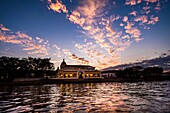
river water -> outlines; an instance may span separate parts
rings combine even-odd
[[[170,112],[170,81],[163,81],[161,82],[145,82],[127,83],[129,82],[121,83],[116,82],[114,83],[96,83],[74,84],[54,84],[50,85],[18,86],[0,86],[0,112],[9,112],[13,113],[24,112],[39,112],[62,113],[105,113],[128,112],[141,113],[145,112],[150,113],[166,113]]]

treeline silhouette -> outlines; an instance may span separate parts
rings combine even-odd
[[[163,72],[163,68],[161,67],[150,67],[144,68],[140,66],[132,66],[134,67],[130,67],[123,69],[125,70],[120,70],[116,72],[116,76],[122,78],[142,78],[153,77],[157,77],[161,76]]]
[[[15,78],[34,77],[32,78],[44,77],[45,75],[49,75],[51,76],[55,74],[54,65],[54,64],[49,61],[52,59],[48,58],[34,58],[30,57],[26,58],[21,58],[9,57],[4,56],[0,57],[0,80],[13,80]]]

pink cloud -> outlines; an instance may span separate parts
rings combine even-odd
[[[124,16],[123,21],[126,22],[128,21],[128,17],[126,16]]]
[[[155,8],[156,11],[159,11],[160,9],[160,2],[158,2]]]
[[[86,30],[90,30],[92,27],[88,25],[89,26],[83,26],[83,29]]]
[[[82,5],[77,8],[77,11],[81,12],[82,16],[86,19],[86,24],[91,24],[95,21],[94,18],[103,16],[103,9],[105,5],[105,2],[103,2],[99,0],[88,0],[84,1],[80,1],[83,3],[81,3]]]
[[[76,61],[81,64],[89,64],[89,61],[84,59],[85,58],[79,57],[71,52],[70,51],[69,49],[63,49],[61,50],[63,53],[64,54],[70,59]]]
[[[148,21],[147,16],[144,15],[142,16],[137,17],[133,20],[137,22],[141,21],[143,23],[147,23]]]
[[[136,5],[137,1],[136,3],[136,0],[126,0],[126,3],[124,4],[129,5]]]
[[[86,2],[82,1],[80,3],[82,4],[76,8],[70,13],[72,14],[66,13],[68,19],[75,24],[79,25],[84,31],[80,31],[84,34],[90,38],[94,39],[94,43],[99,47],[107,51],[107,54],[112,55],[113,55],[115,51],[114,50],[113,45],[105,40],[106,38],[111,37],[116,33],[111,26],[110,22],[111,23],[121,18],[119,17],[121,16],[117,15],[118,16],[112,15],[108,18],[103,18],[103,17],[106,13],[104,10],[104,8],[107,3],[100,0],[96,0],[92,1],[93,0],[87,0]],[[94,46],[86,44],[86,45],[75,44],[75,46],[80,52],[85,54],[87,57],[92,58],[99,58],[103,57],[103,53],[98,51],[98,50],[94,48],[92,47]],[[64,54],[69,56],[70,57],[72,53],[71,52],[67,50],[63,50],[63,52]],[[97,25],[97,23],[105,27],[102,28]],[[93,46],[91,47],[89,46]],[[75,56],[74,57],[75,59]]]
[[[132,40],[137,42],[143,39],[144,38],[140,38],[142,33],[141,32],[141,28],[146,29],[150,28],[145,24],[153,24],[159,21],[159,19],[154,17],[152,17],[146,16],[150,13],[152,13],[152,9],[153,9],[150,5],[150,4],[156,2],[153,0],[126,0],[125,3],[127,5],[131,5],[128,7],[133,7],[131,13],[130,11],[127,15],[129,16],[124,16],[116,15],[114,14],[109,17],[106,16],[109,12],[108,10],[106,11],[108,3],[110,2],[106,1],[104,2],[101,0],[93,0],[79,1],[79,6],[75,7],[75,9],[70,10],[66,9],[66,6],[57,0],[57,2],[53,4],[55,4],[56,9],[54,8],[50,8],[53,10],[58,13],[62,12],[62,11],[66,13],[66,17],[70,22],[78,25],[81,33],[83,33],[83,37],[85,34],[85,41],[84,39],[85,44],[83,44],[75,43],[75,48],[83,55],[89,58],[89,62],[94,60],[95,58],[95,63],[100,64],[104,66],[108,66],[112,64],[106,65],[110,62],[115,63],[119,63],[120,57],[120,51],[124,51],[125,50],[130,46]],[[78,60],[83,60],[83,58],[79,57],[71,52],[67,49],[60,49],[62,50],[56,49],[59,47],[55,47],[56,50],[67,56],[71,59],[80,62],[82,62]],[[119,24],[120,26],[115,26],[117,25],[113,23],[119,19],[121,18],[123,22]],[[143,7],[138,7],[137,9],[133,6],[139,4],[142,3],[147,6]],[[64,11],[63,10],[61,6],[65,7],[66,10]],[[138,8],[141,8],[140,12],[137,12]],[[49,6],[53,3],[49,1]],[[89,40],[94,44],[89,44]],[[108,59],[104,62],[103,59]],[[117,28],[121,26],[121,29]],[[122,30],[123,26],[125,28]],[[99,61],[98,63],[96,62]]]
[[[124,39],[130,39],[130,36],[129,35],[125,35],[121,37]]]
[[[122,23],[120,23],[120,26],[123,27],[125,25]]]
[[[84,58],[77,57],[75,54],[72,54],[71,57],[71,59],[75,60],[84,64],[89,64],[89,61],[84,59]]]
[[[45,40],[41,39],[43,38],[35,37],[38,42],[41,43]]]
[[[127,21],[127,25],[123,28],[128,29],[132,29],[130,28],[134,25],[132,23],[128,22]]]
[[[16,32],[16,35],[21,38],[25,38],[31,40],[32,40],[32,37],[31,37],[24,33],[18,32]]]
[[[108,67],[120,64],[121,63],[120,59],[120,55],[116,54],[113,56],[104,56],[100,59],[105,59],[103,63],[102,60],[97,60],[97,62],[96,66],[98,69],[102,69]]]
[[[7,39],[6,38],[1,32],[0,35],[0,41],[4,41],[3,42]]]
[[[143,10],[145,10],[145,11],[150,9],[150,7],[149,6],[145,6],[144,5]]]
[[[11,30],[6,30],[6,32],[0,32],[0,41],[5,42],[3,43],[8,43],[20,45],[20,46],[24,48],[23,49],[25,52],[26,50],[28,54],[46,55],[48,55],[48,48],[46,45],[40,44],[45,40],[38,37],[34,37],[36,38],[34,39],[28,35],[24,33],[20,32],[14,32],[16,33],[10,32],[9,31]]]
[[[57,0],[56,1],[56,3],[52,3],[52,1],[50,0],[48,0],[49,5],[49,9],[51,9],[56,12],[61,13],[62,10],[65,14],[66,13],[68,12],[65,5],[64,5]]]
[[[91,42],[87,42],[86,44],[82,44],[76,43],[75,44],[76,49],[82,53],[86,54],[88,56],[86,57],[93,58],[100,57],[102,55],[101,51],[100,53],[98,49],[97,51],[97,48],[95,44]]]
[[[125,5],[131,5],[132,6],[138,4],[142,2],[142,0],[126,0]]]
[[[155,24],[160,20],[158,19],[160,18],[156,17],[151,16],[150,20],[146,23],[149,24]]]
[[[21,40],[6,40],[7,43],[17,44],[21,44],[22,43]]]
[[[106,29],[112,33],[113,34],[115,34],[115,32],[109,24],[108,26],[107,24]]]
[[[127,29],[125,32],[131,35],[133,36],[131,37],[140,37],[141,33],[139,29],[135,28],[130,28],[132,29]]]
[[[56,45],[55,45],[52,46],[59,51],[62,49],[58,46]]]
[[[137,0],[137,2],[138,4],[142,2],[142,0]]]
[[[9,31],[11,30],[5,27],[1,24],[0,25],[0,29],[3,31]]]
[[[85,20],[85,19],[80,17],[80,13],[76,11],[73,11],[71,15],[68,15],[70,21],[81,26],[84,24]]]
[[[147,2],[151,2],[152,3],[157,2],[157,0],[144,0]]]
[[[135,16],[137,15],[137,11],[134,11],[129,14]]]

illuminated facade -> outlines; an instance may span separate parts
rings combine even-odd
[[[88,65],[67,65],[64,59],[63,60],[63,61],[60,66],[60,69],[58,69],[57,78],[61,78],[72,79],[81,79],[96,78],[101,78],[101,74],[100,71],[94,69],[96,68]]]

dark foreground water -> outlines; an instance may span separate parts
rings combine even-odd
[[[58,112],[65,113],[89,113],[87,112],[96,113],[103,113],[128,112],[141,113],[145,112],[152,113],[170,113],[170,81],[164,81],[162,82],[148,82],[126,83],[97,83],[75,84],[57,84],[51,85],[29,86],[12,86],[14,87],[8,86],[0,87],[0,112],[11,112],[15,113],[20,112],[49,112],[54,113]]]

